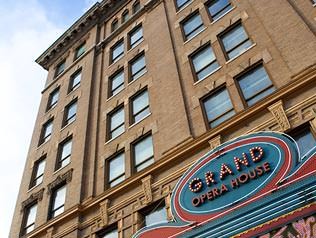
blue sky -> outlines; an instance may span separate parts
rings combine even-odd
[[[48,73],[33,61],[45,50],[69,27],[88,9],[98,0],[17,0],[13,1],[7,0],[0,0],[0,109],[1,113],[0,122],[0,148],[1,152],[0,161],[0,178],[2,190],[0,197],[0,237],[4,238],[8,236],[18,191],[29,145],[41,97],[41,94],[47,74]]]

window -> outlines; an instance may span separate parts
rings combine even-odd
[[[66,139],[66,140],[59,144],[58,153],[58,157],[56,167],[55,171],[56,170],[64,167],[70,163],[72,147],[72,137]]]
[[[55,72],[55,77],[56,77],[62,73],[64,71],[65,67],[65,62],[67,61],[64,60],[60,62],[57,66]]]
[[[138,45],[143,39],[143,30],[141,25],[139,26],[138,26],[129,33],[129,48],[131,49]]]
[[[230,0],[211,0],[206,4],[208,9],[209,14],[213,21],[214,21],[218,19],[226,13],[232,9],[232,4],[231,6]]]
[[[70,78],[70,80],[68,92],[70,92],[76,89],[80,86],[81,78],[81,68],[80,70],[73,74]]]
[[[146,215],[145,216],[145,225],[148,226],[153,225],[159,223],[168,222],[167,217],[167,212],[165,207],[163,206],[161,206],[157,208],[150,213]]]
[[[131,124],[135,123],[141,120],[150,114],[149,102],[149,98],[147,89],[143,91],[142,91],[138,94],[135,95],[131,100],[131,108],[132,112]]]
[[[85,43],[82,44],[76,49],[75,54],[75,59],[79,58],[79,57],[85,53]]]
[[[192,38],[204,29],[204,26],[200,14],[197,12],[192,15],[187,18],[189,19],[187,19],[181,23],[184,37],[184,40],[188,40]]]
[[[226,52],[225,56],[227,60],[231,59],[237,56],[242,53],[249,48],[252,44],[252,43],[244,29],[241,23],[238,23],[240,24],[234,26],[220,36],[220,41],[224,51]]]
[[[237,81],[244,98],[248,106],[250,106],[254,104],[263,98],[275,91],[275,89],[266,71],[262,65],[261,65],[249,70],[245,73],[239,77],[237,77]]]
[[[113,20],[113,21],[111,25],[111,32],[113,32],[117,29],[118,29],[119,24],[117,19]]]
[[[117,94],[124,89],[124,71],[125,70],[121,69],[109,78],[109,84],[110,88],[109,93],[109,97],[113,96]]]
[[[310,150],[314,147],[316,146],[316,136],[314,132],[310,126],[306,123],[297,128],[291,133],[290,134],[295,140],[299,148],[300,152],[300,156],[302,156],[304,155]]]
[[[64,207],[66,196],[66,184],[64,184],[60,186],[53,190],[51,200],[51,202],[49,216],[50,219],[55,217],[64,212]]]
[[[218,68],[219,68],[219,65],[213,52],[212,48],[208,45],[207,45],[191,56],[191,60],[196,76],[196,80],[200,80],[211,74],[213,72]]]
[[[233,116],[235,113],[234,109],[229,96],[228,92],[226,88],[223,88],[219,90],[208,96],[204,99],[201,101],[203,101],[204,111],[210,128],[216,127],[219,124]]]
[[[181,10],[183,8],[189,3],[193,0],[176,0],[176,4],[177,10]]]
[[[53,118],[49,119],[42,127],[41,134],[39,142],[39,146],[40,145],[48,141],[51,137],[53,126]]]
[[[137,13],[140,9],[141,7],[140,2],[138,1],[136,1],[133,5],[132,9],[133,7],[133,14]]]
[[[118,61],[124,54],[124,43],[123,39],[122,39],[111,48],[111,63],[114,63]]]
[[[120,153],[109,160],[108,167],[108,181],[109,187],[112,187],[124,181],[125,177],[125,156],[124,152],[122,152]]]
[[[145,56],[143,52],[142,54],[138,56],[133,60],[131,61],[129,65],[130,65],[130,81],[136,80],[137,79],[143,75],[143,74],[147,72],[146,67]]]
[[[116,227],[115,229],[111,229],[110,231],[103,232],[102,235],[101,235],[97,237],[104,238],[118,238],[118,231]]]
[[[34,163],[33,171],[32,172],[32,176],[31,180],[30,187],[31,188],[38,185],[43,182],[44,171],[46,162],[45,160],[46,156],[43,157]]]
[[[77,103],[77,99],[74,100],[69,104],[65,107],[65,110],[63,123],[63,127],[69,124],[75,120],[76,119]]]
[[[122,24],[126,22],[129,18],[129,11],[126,9],[122,14],[122,20],[121,18]]]
[[[57,104],[59,97],[59,87],[57,88],[53,91],[51,92],[49,96],[47,106],[47,108],[46,112],[47,111],[55,107]]]
[[[124,118],[124,108],[125,107],[121,106],[109,114],[109,133],[108,138],[111,139],[112,139],[118,136],[124,132],[125,131]]]
[[[153,143],[151,134],[133,144],[132,147],[134,161],[135,171],[138,172],[144,169],[153,163],[154,163]]]
[[[24,216],[23,218],[21,234],[22,236],[29,233],[34,230],[35,226],[36,215],[37,211],[37,203],[35,203],[25,208],[24,212]]]

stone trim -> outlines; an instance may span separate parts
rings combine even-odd
[[[26,207],[36,201],[37,201],[37,202],[42,200],[44,191],[44,188],[42,188],[42,189],[35,193],[31,194],[29,198],[26,200],[22,202],[22,206],[21,211],[22,213],[25,208]]]
[[[54,181],[47,185],[49,186],[47,186],[48,190],[47,193],[50,194],[51,194],[52,190],[56,187],[64,182],[68,183],[71,182],[72,178],[73,169],[68,170],[66,173],[65,173],[61,175],[58,175]]]
[[[291,128],[291,126],[288,119],[284,109],[282,100],[279,101],[268,107],[269,111],[271,112],[275,119],[278,123],[282,132],[286,131]]]
[[[142,187],[145,198],[145,204],[148,204],[152,202],[153,200],[152,182],[152,177],[153,176],[149,175],[141,180],[142,182]]]

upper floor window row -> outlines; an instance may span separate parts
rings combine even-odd
[[[128,44],[127,48],[129,49],[133,49],[134,48],[143,41],[143,30],[142,25],[138,25],[128,33]],[[124,43],[124,39],[121,39],[113,45],[110,49],[110,64],[117,62],[120,59],[124,56],[125,48]]]
[[[130,18],[129,11],[128,9],[125,9],[121,15],[121,24],[124,24]],[[138,12],[141,8],[141,6],[139,0],[138,0],[134,2],[132,6],[132,14],[134,14]],[[111,32],[113,32],[119,28],[119,21],[117,18],[113,20],[111,24]]]

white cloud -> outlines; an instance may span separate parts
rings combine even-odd
[[[1,110],[0,125],[0,147],[1,151],[0,164],[0,179],[2,182],[2,189],[5,188],[5,192],[2,192],[0,198],[0,237],[7,237],[9,232],[12,217],[19,186],[30,140],[41,95],[40,92],[43,88],[46,77],[46,71],[42,69],[33,61],[63,32],[47,19],[44,9],[34,0],[25,1],[24,0],[14,1],[14,6],[9,6],[5,4],[1,4],[0,11],[1,18],[0,25],[0,90],[0,106]]]

